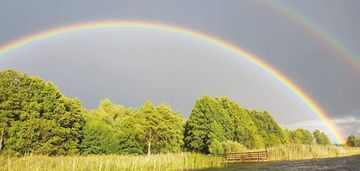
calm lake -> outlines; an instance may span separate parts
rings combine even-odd
[[[223,168],[211,169],[205,169],[204,171],[218,170],[225,171],[269,171],[267,170],[276,171],[321,171],[325,170],[332,171],[360,171],[360,155],[356,156],[346,157],[326,159],[309,160],[291,161],[273,162],[257,163],[229,164]]]

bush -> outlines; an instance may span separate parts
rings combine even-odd
[[[218,140],[214,139],[216,140],[212,141],[209,147],[209,150],[210,154],[219,155],[220,155],[224,154],[224,151],[222,143],[221,144]]]
[[[245,146],[237,142],[231,141],[224,141],[226,142],[222,142],[222,146],[225,154],[232,153],[237,153],[244,152],[248,149]]]
[[[231,141],[220,142],[217,140],[215,140],[210,144],[209,149],[210,154],[219,155],[221,155],[231,153],[237,153],[244,152],[248,149],[245,146],[237,142]]]

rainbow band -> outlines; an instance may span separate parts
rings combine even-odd
[[[324,29],[322,28],[305,16],[299,13],[282,3],[278,1],[261,1],[264,5],[268,6],[273,11],[289,19],[293,22],[298,25],[303,29],[310,33],[321,42],[334,50],[337,55],[338,58],[341,59],[354,68],[356,72],[360,72],[360,58],[353,52],[348,48],[345,46]]]
[[[203,41],[211,43],[230,51],[245,59],[259,67],[275,78],[290,90],[306,104],[325,124],[331,133],[332,133],[339,143],[343,143],[344,139],[341,134],[336,128],[336,127],[322,109],[302,90],[291,81],[278,71],[264,61],[260,60],[260,58],[250,53],[231,44],[219,39],[206,34],[191,30],[174,26],[151,22],[137,21],[113,21],[109,20],[107,21],[100,21],[85,23],[76,24],[63,27],[59,27],[54,29],[43,32],[37,33],[23,38],[0,47],[0,55],[24,45],[40,40],[51,37],[71,32],[93,29],[114,28],[138,28],[159,30],[181,34],[203,40]]]

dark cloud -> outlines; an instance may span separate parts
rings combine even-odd
[[[36,45],[28,46],[9,54],[0,57],[0,68],[11,67],[44,77],[49,80],[55,80],[63,91],[72,96],[80,96],[87,107],[94,107],[102,97],[111,97],[115,101],[135,106],[141,104],[146,98],[154,98],[157,102],[166,101],[185,113],[189,112],[194,99],[204,93],[215,95],[229,95],[243,105],[272,111],[278,120],[286,124],[301,122],[312,119],[307,108],[268,77],[264,77],[250,65],[218,57],[228,55],[223,51],[204,44],[192,40],[174,36],[176,40],[172,41],[171,34],[164,38],[156,37],[156,33],[143,34],[143,39],[139,36],[127,37],[127,42],[132,41],[135,47],[126,46],[127,50],[115,52],[128,57],[114,59],[109,57],[115,53],[102,50],[96,51],[96,47],[91,45],[91,36],[76,35],[58,38],[55,43],[49,40]],[[337,50],[330,47],[287,16],[282,15],[258,1],[209,1],[205,0],[195,1],[86,1],[46,1],[36,0],[32,1],[0,0],[0,45],[29,34],[65,24],[104,19],[137,19],[163,22],[194,29],[221,38],[258,55],[287,76],[303,89],[328,112],[332,119],[358,118],[359,113],[354,112],[360,108],[360,72],[352,68],[338,55]],[[360,1],[353,0],[345,1],[280,1],[286,6],[307,17],[340,42],[345,47],[356,54],[360,54],[360,19],[358,21]],[[120,50],[124,45],[120,37],[112,40],[120,43],[106,44],[106,34],[97,34],[92,37],[103,36],[98,43]],[[347,124],[337,123],[347,133],[358,133],[357,123]],[[254,89],[257,80],[267,81],[268,78],[269,87]],[[64,70],[80,72],[72,77],[60,71]],[[121,89],[118,96],[106,91],[115,88]],[[136,40],[150,40],[157,39],[151,43],[136,44]],[[179,80],[181,76],[197,76],[185,81]],[[284,101],[283,110],[273,98],[278,98],[280,102]],[[202,79],[207,84],[206,88],[198,86]],[[236,75],[244,77],[233,82]],[[250,84],[241,84],[241,80],[247,80]],[[50,47],[38,48],[43,45],[54,45]],[[167,50],[161,51],[161,46],[166,46]],[[149,74],[158,75],[153,80]],[[172,87],[164,90],[164,85]],[[209,72],[210,68],[218,72]],[[149,72],[142,76],[140,72]],[[207,78],[202,77],[207,74],[211,75]],[[193,55],[181,59],[185,55]],[[97,81],[92,79],[102,77]],[[243,91],[234,88],[241,87]],[[273,93],[268,89],[274,88]],[[273,95],[274,92],[282,95]],[[249,75],[255,79],[249,79]],[[158,98],[153,96],[159,94]],[[133,64],[131,68],[128,64]]]

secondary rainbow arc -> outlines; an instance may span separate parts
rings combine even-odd
[[[0,47],[0,55],[4,54],[10,51],[27,44],[51,37],[71,32],[93,29],[112,28],[135,28],[152,29],[164,31],[177,33],[185,35],[199,39],[216,45],[234,53],[238,56],[243,58],[254,64],[259,67],[265,71],[270,75],[275,78],[285,86],[306,104],[323,122],[339,143],[343,143],[345,139],[336,127],[336,125],[332,123],[330,119],[323,109],[307,94],[284,75],[275,69],[260,58],[240,48],[225,41],[203,33],[188,29],[166,24],[160,23],[140,21],[127,21],[108,20],[104,21],[99,21],[75,24],[62,27],[58,27],[50,30],[33,34],[9,43],[4,45]]]
[[[321,27],[304,15],[296,11],[283,3],[276,1],[262,1],[262,5],[263,4],[267,6],[273,11],[287,18],[296,24],[309,33],[315,38],[328,47],[332,48],[337,55],[337,57],[355,69],[355,73],[360,71],[360,57],[338,40],[331,35],[328,31]]]

